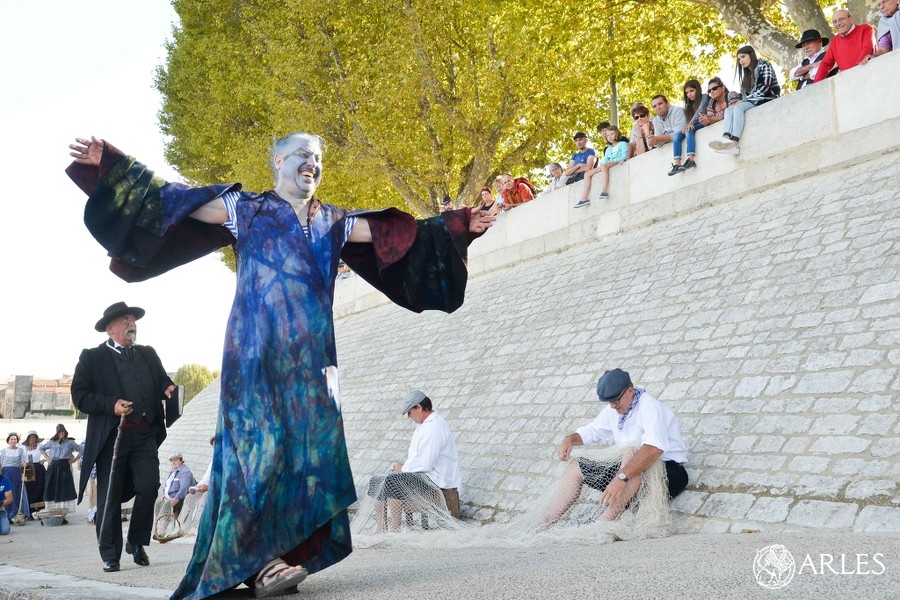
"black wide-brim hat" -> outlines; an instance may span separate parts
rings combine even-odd
[[[108,323],[116,318],[129,314],[134,315],[136,321],[140,319],[145,315],[145,310],[138,307],[129,307],[123,302],[117,302],[108,307],[104,312],[102,317],[95,325],[95,330],[99,332],[104,332]]]
[[[800,41],[794,47],[798,49],[801,48],[804,43],[808,41],[818,40],[822,40],[823,47],[828,45],[829,41],[829,38],[824,37],[815,29],[811,29],[803,32]]]

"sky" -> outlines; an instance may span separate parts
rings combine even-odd
[[[93,329],[106,307],[118,301],[146,309],[146,316],[138,322],[138,343],[155,346],[167,370],[174,371],[184,364],[201,364],[213,369],[220,369],[225,326],[234,291],[234,275],[212,255],[146,282],[127,284],[110,273],[105,250],[90,236],[83,223],[84,194],[63,173],[71,160],[68,147],[75,137],[102,137],[148,165],[167,181],[180,178],[163,160],[164,142],[156,117],[162,100],[153,87],[155,69],[165,61],[164,45],[178,17],[167,0],[50,0],[42,2],[1,1],[0,20],[5,26],[0,41],[4,92],[0,96],[0,164],[7,195],[0,204],[0,380],[14,374],[53,378],[72,373],[81,349],[98,345],[107,338]]]

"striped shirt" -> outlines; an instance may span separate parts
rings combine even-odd
[[[236,214],[236,205],[241,196],[241,192],[235,191],[225,192],[221,197],[228,215],[228,218],[223,225],[234,235],[235,239],[239,237],[236,223],[237,219]],[[345,237],[349,238],[351,232],[360,217],[354,216],[348,216],[345,220]],[[301,227],[307,238],[310,239],[310,231],[308,223],[304,222],[300,220]]]

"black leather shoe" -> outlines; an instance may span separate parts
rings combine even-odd
[[[103,572],[116,572],[120,570],[120,562],[117,560],[111,560],[105,562],[103,566]]]
[[[129,543],[126,543],[125,548],[126,553],[133,555],[133,559],[136,564],[140,566],[149,566],[149,559],[143,547],[139,545],[133,545]]]

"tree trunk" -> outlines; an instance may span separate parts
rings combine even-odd
[[[847,7],[853,15],[856,23],[867,22],[875,26],[880,19],[881,15],[877,8],[877,2],[874,0],[848,0]]]
[[[764,15],[764,11],[770,3],[764,0],[693,0],[694,2],[711,7],[719,11],[729,28],[737,32],[747,39],[759,55],[770,59],[786,70],[790,69],[799,59],[798,51],[794,47],[798,40],[771,24]],[[793,0],[790,3],[813,15],[810,6],[818,7],[816,0]],[[827,23],[819,8],[821,19],[819,23]],[[826,26],[826,32],[831,30]]]
[[[785,4],[792,18],[798,26],[801,32],[810,29],[814,29],[818,30],[820,34],[826,37],[830,37],[831,27],[831,23],[826,19],[824,14],[818,3],[814,0],[785,0]]]

